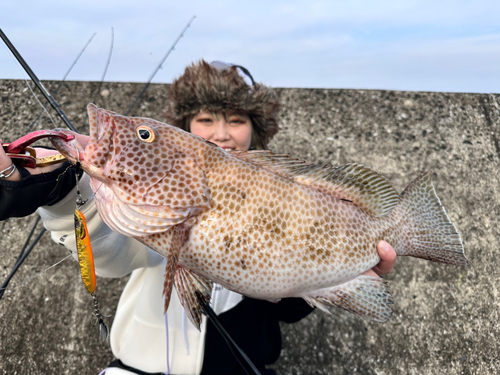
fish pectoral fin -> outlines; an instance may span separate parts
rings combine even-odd
[[[393,299],[387,287],[389,282],[378,277],[361,275],[346,283],[333,287],[310,292],[304,299],[313,307],[317,307],[325,312],[330,313],[330,307],[336,306],[367,319],[382,322],[388,321],[393,313],[392,309]]]
[[[201,314],[205,305],[210,301],[213,284],[210,280],[198,275],[186,268],[179,266],[176,271],[175,276],[175,286],[181,303],[185,310],[187,317],[199,331],[202,319]]]

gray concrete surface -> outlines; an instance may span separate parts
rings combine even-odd
[[[394,272],[388,276],[395,302],[393,319],[384,324],[369,322],[339,310],[330,316],[317,311],[295,325],[283,325],[284,344],[281,359],[272,366],[281,374],[500,374],[499,347],[500,338],[498,285],[500,275],[498,262],[500,198],[498,170],[500,154],[500,95],[475,94],[313,89],[277,89],[283,103],[281,131],[272,143],[272,149],[315,163],[343,164],[349,162],[359,162],[371,166],[390,179],[399,191],[425,170],[432,170],[435,187],[452,220],[461,232],[470,266],[466,269],[407,258],[398,259]],[[99,341],[91,312],[91,300],[81,283],[76,262],[69,259],[44,272],[49,267],[66,256],[68,251],[53,243],[46,234],[11,283],[11,288],[0,302],[0,374],[98,374],[113,358],[108,345]],[[11,141],[26,133],[40,109],[24,81],[0,81],[0,137],[5,141]],[[0,223],[0,281],[9,273],[37,214],[27,218],[10,220]],[[94,96],[98,84],[90,82],[68,82],[56,98],[71,120],[85,131],[86,117],[85,106]],[[123,114],[140,90],[141,84],[105,83],[97,105]],[[132,114],[163,120],[162,105],[166,97],[166,85],[152,85]],[[99,279],[97,291],[105,314],[113,315],[121,291],[127,279]],[[45,116],[37,129],[54,127]],[[54,90],[55,82],[47,82],[47,89]]]

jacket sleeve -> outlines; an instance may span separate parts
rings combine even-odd
[[[163,258],[158,254],[136,240],[113,231],[104,223],[98,213],[89,183],[89,176],[84,174],[79,184],[80,191],[84,199],[88,199],[86,203],[79,209],[85,216],[90,237],[96,271],[97,275],[105,277],[120,277],[128,274],[137,268],[154,266],[160,263]],[[70,250],[76,258],[76,242],[74,230],[74,213],[76,205],[76,186],[68,195],[54,205],[41,207],[39,213],[44,223],[45,228],[51,232],[52,239]]]
[[[13,217],[22,217],[27,216],[35,212],[39,207],[47,205],[49,206],[54,204],[64,197],[72,190],[76,183],[76,168],[68,162],[64,162],[62,166],[52,172],[32,175],[24,167],[18,167],[21,174],[21,180],[17,181],[7,181],[0,178],[0,221]]]

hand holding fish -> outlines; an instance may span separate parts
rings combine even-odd
[[[0,151],[0,172],[3,176],[0,180],[0,221],[13,217],[23,217],[31,214],[36,211],[39,207],[56,203],[74,188],[76,169],[67,162],[57,162],[61,155],[56,150],[41,148],[30,148],[30,155],[25,155],[33,161],[42,161],[50,159],[50,165],[38,166],[34,168],[17,166],[1,146]],[[15,160],[25,156],[23,152],[14,156]]]
[[[62,162],[54,164],[42,167],[29,168],[29,173],[33,175],[51,172],[52,171],[58,168],[62,165]],[[7,156],[3,148],[4,147],[0,147],[0,171],[3,171],[8,168],[12,168],[13,163],[12,159]],[[59,154],[58,150],[53,150],[42,148],[35,148],[37,158],[41,158],[45,157]],[[9,177],[2,179],[9,181],[19,181],[21,178],[21,173],[16,167],[14,171]],[[0,145],[2,142],[0,139]]]
[[[0,171],[2,171],[5,176],[5,177],[0,178],[7,181],[15,181],[20,180],[21,176],[19,170],[18,172],[17,168],[13,170],[10,168],[15,168],[15,167],[12,160],[7,156],[3,148],[4,147],[0,147]],[[0,145],[2,144],[2,140],[0,138]]]
[[[386,275],[392,272],[395,265],[397,255],[391,245],[384,241],[378,241],[377,248],[378,254],[381,260],[377,265],[370,270],[364,273],[366,275],[371,276]]]

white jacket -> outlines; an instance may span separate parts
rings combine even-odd
[[[160,255],[134,239],[112,231],[101,219],[92,198],[92,192],[89,185],[89,177],[85,173],[80,182],[80,191],[84,199],[89,198],[85,205],[80,209],[85,216],[90,236],[95,264],[96,274],[103,277],[121,277],[133,272],[120,298],[110,335],[110,343],[113,354],[125,364],[146,372],[167,372],[167,339],[166,320],[168,320],[168,350],[170,373],[178,375],[185,374],[199,374],[202,370],[206,327],[205,316],[199,332],[186,317],[174,289],[166,319],[163,314],[163,280],[166,260]],[[76,188],[56,205],[39,208],[39,212],[45,226],[51,233],[52,239],[68,248],[77,260],[73,216],[76,203]],[[215,285],[212,297],[212,307],[217,314],[227,311],[239,303],[244,297]],[[106,371],[106,375],[131,374],[127,371],[115,368]]]

